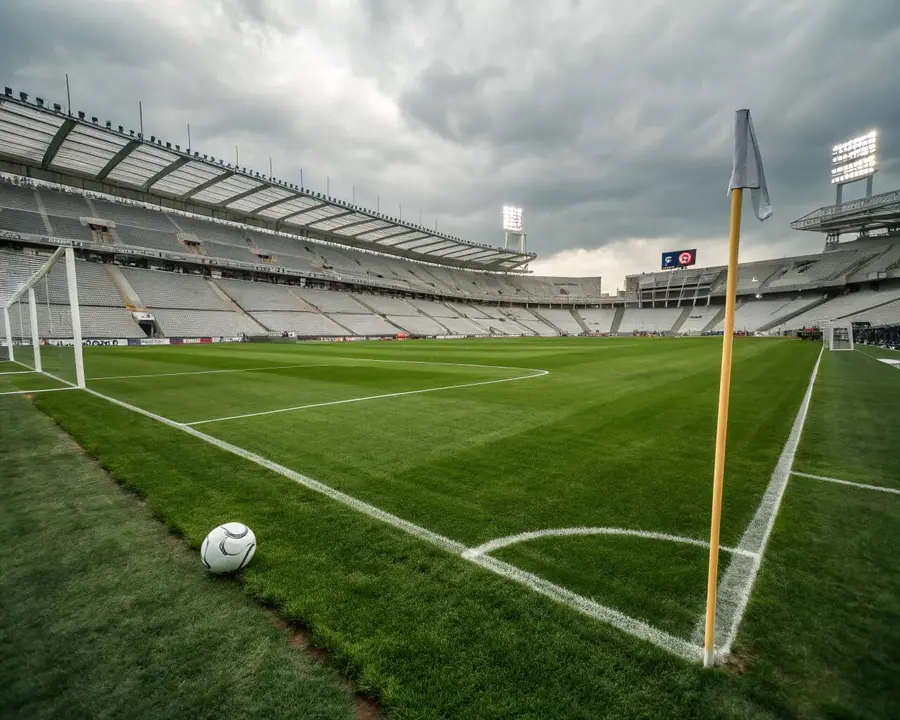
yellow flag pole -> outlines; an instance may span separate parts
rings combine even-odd
[[[735,187],[731,193],[731,207],[728,268],[727,272],[726,299],[718,410],[711,523],[704,647],[704,666],[711,667],[715,661],[715,628],[720,530],[730,392],[738,262],[743,190]]]

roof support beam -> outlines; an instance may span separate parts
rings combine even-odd
[[[339,230],[342,231],[347,228],[349,228],[369,223],[377,218],[370,217],[365,219],[352,222],[332,229],[333,233]]]
[[[392,247],[409,241],[424,238],[414,238],[404,237],[419,231],[411,231],[407,229],[405,232],[388,236],[377,241],[378,244],[384,247]],[[387,242],[387,240],[391,240],[391,242]]]
[[[401,249],[419,251],[419,248],[430,245],[434,243],[434,238],[431,236],[426,236],[402,242],[396,244],[394,247]]]
[[[479,248],[464,247],[459,250],[448,253],[441,256],[445,258],[462,259],[467,259],[468,256],[473,256],[481,253],[483,249]]]
[[[458,242],[454,246],[445,250],[443,249],[432,254],[442,257],[447,257],[451,256],[455,254],[466,252],[472,249],[468,246],[461,246]]]
[[[179,157],[147,180],[141,188],[142,192],[148,192],[152,186],[167,175],[173,172],[189,162],[191,158],[187,157]]]
[[[262,211],[290,201],[302,197],[301,193],[296,195],[284,197],[252,209],[250,213],[258,213]],[[226,205],[237,201],[249,193],[246,193],[227,200]]]
[[[179,200],[184,201],[189,199],[198,193],[222,181],[227,179],[235,174],[233,170],[226,170],[226,171],[193,188],[193,189],[179,196]]]
[[[383,240],[401,235],[408,234],[408,230],[404,228],[398,230],[394,227],[394,231],[382,236],[378,238],[371,238],[367,240],[360,238],[367,242],[372,242],[379,243]],[[354,238],[375,232],[380,232],[388,229],[393,225],[390,222],[381,218],[375,218],[386,223],[387,227],[378,228],[366,231],[353,236]]]
[[[337,213],[328,217],[315,220],[309,223],[307,226],[314,229],[319,229],[314,226],[320,223],[328,222],[335,219],[346,216],[355,214],[356,211],[352,210],[348,210],[343,212]],[[333,230],[335,228],[331,228],[329,231]]]
[[[254,187],[236,194],[227,198],[224,200],[217,203],[218,207],[224,208],[228,205],[267,189],[265,185],[261,184]]]
[[[309,206],[295,212],[289,214],[277,220],[282,223],[286,222],[289,219],[294,217],[311,211],[318,208],[327,206],[331,203],[321,202],[314,205]]]
[[[47,148],[41,162],[41,170],[47,170],[55,157],[60,147],[77,124],[77,121],[71,118],[67,118],[60,126]]]
[[[497,251],[493,250],[488,250],[471,256],[466,258],[467,260],[472,261],[478,261],[483,260],[489,257],[495,256]]]
[[[95,181],[103,181],[115,167],[119,165],[132,151],[140,145],[140,141],[136,139],[132,139],[125,144],[110,160],[99,173],[95,177]]]
[[[456,241],[450,241],[445,239],[441,239],[436,242],[435,243],[434,238],[429,238],[427,244],[416,248],[417,252],[431,253],[432,251],[448,249],[456,245]]]

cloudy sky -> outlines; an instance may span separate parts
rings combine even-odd
[[[738,3],[703,0],[70,0],[0,0],[0,83],[65,104],[65,73],[69,72],[73,108],[136,129],[138,100],[143,102],[145,132],[185,145],[190,122],[194,149],[231,161],[238,144],[241,164],[266,172],[271,156],[276,177],[306,185],[347,199],[399,213],[411,219],[481,242],[501,243],[500,210],[504,202],[523,206],[529,247],[541,256],[532,269],[553,274],[605,276],[604,288],[613,291],[627,273],[653,269],[662,251],[697,246],[701,265],[724,262],[731,123],[735,108],[750,107],[763,153],[775,215],[762,225],[751,216],[745,223],[743,260],[817,251],[823,238],[790,230],[790,221],[834,199],[828,181],[831,144],[875,127],[882,132],[876,192],[900,187],[900,98],[895,70],[900,62],[900,3],[891,0],[748,0]],[[861,195],[859,184],[844,197]]]

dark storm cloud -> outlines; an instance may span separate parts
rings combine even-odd
[[[822,240],[789,230],[789,221],[833,199],[827,176],[830,145],[873,126],[881,130],[878,190],[900,187],[900,103],[893,71],[900,59],[900,5],[893,2],[852,3],[841,0],[765,0],[744,4],[657,0],[627,3],[449,0],[296,1],[284,0],[65,2],[6,0],[0,3],[0,81],[59,101],[69,71],[76,108],[136,128],[136,101],[144,101],[145,128],[177,143],[189,121],[199,150],[230,159],[239,143],[242,163],[264,170],[273,156],[278,176],[322,187],[329,176],[333,193],[373,205],[380,194],[382,205],[415,217],[422,206],[426,221],[479,241],[496,242],[500,204],[523,204],[531,247],[546,256],[568,248],[628,248],[628,238],[649,238],[652,249],[678,238],[719,238],[726,231],[731,119],[736,107],[752,108],[777,213],[771,221],[746,227],[750,241],[780,254],[807,250]]]

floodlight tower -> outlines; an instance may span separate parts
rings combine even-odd
[[[859,136],[833,146],[832,151],[831,184],[836,185],[836,205],[841,205],[844,186],[865,179],[866,183],[865,197],[870,197],[873,192],[873,180],[876,170],[877,132],[873,130],[863,135]],[[828,236],[826,240],[826,249],[836,246],[840,235],[834,234]]]
[[[505,234],[504,249],[509,249],[509,245],[510,237],[518,237],[519,243],[519,252],[524,254],[526,251],[526,235],[523,229],[522,212],[522,208],[507,205],[503,205],[503,227]]]

